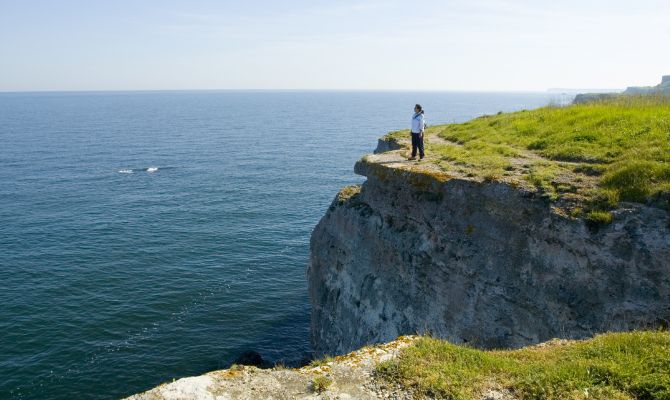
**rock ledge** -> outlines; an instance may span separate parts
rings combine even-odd
[[[382,345],[366,347],[346,355],[324,360],[316,365],[310,365],[297,369],[290,369],[279,367],[267,369],[245,366],[234,366],[230,369],[211,372],[200,376],[185,378],[161,385],[146,392],[128,397],[127,400],[205,400],[326,399],[393,399],[398,400],[413,399],[410,392],[377,380],[373,374],[375,367],[381,362],[395,358],[401,349],[407,347],[416,340],[417,336],[406,336]],[[316,377],[330,383],[325,391],[319,393],[312,387]]]

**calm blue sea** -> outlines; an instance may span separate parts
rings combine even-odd
[[[170,380],[228,366],[243,350],[256,350],[271,362],[297,363],[311,355],[308,339],[309,308],[305,276],[310,233],[341,186],[362,181],[351,171],[355,160],[375,147],[377,138],[388,131],[407,128],[414,103],[423,103],[429,124],[463,121],[482,114],[536,107],[561,99],[545,93],[292,92],[111,92],[103,93],[0,93],[0,399],[111,399],[141,391]]]

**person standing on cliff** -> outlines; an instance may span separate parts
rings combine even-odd
[[[424,150],[424,133],[426,125],[425,121],[423,108],[420,104],[416,104],[414,108],[414,114],[412,118],[411,125],[412,155],[408,160],[412,160],[416,159],[417,150],[418,148],[420,160],[424,158],[425,155]]]

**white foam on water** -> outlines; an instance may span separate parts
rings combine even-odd
[[[146,169],[146,172],[152,173],[158,171],[158,167],[150,167]]]
[[[118,171],[118,173],[127,174],[132,174],[133,172],[133,170],[131,169],[122,169]]]

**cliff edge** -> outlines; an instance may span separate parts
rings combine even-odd
[[[407,333],[429,333],[437,337],[484,348],[515,348],[555,338],[586,338],[598,332],[667,326],[670,319],[670,217],[665,204],[670,176],[666,155],[645,156],[643,139],[625,146],[600,159],[590,150],[567,157],[552,147],[552,140],[542,126],[553,132],[559,127],[551,121],[570,118],[567,136],[555,141],[564,151],[568,141],[588,149],[581,135],[591,133],[590,143],[600,140],[584,115],[598,115],[600,104],[545,109],[483,118],[462,124],[431,128],[426,137],[431,158],[419,163],[407,161],[406,132],[394,133],[382,139],[375,154],[367,155],[356,164],[355,172],[368,178],[361,186],[346,187],[338,194],[311,237],[311,262],[307,272],[312,309],[311,324],[312,342],[317,354],[340,354],[370,343],[384,342]],[[620,167],[631,173],[631,166],[637,161],[660,164],[660,175],[651,180],[646,192],[633,196],[628,184],[610,184]],[[654,117],[630,123],[663,139],[665,124],[657,128]],[[503,156],[486,161],[475,159],[490,146]],[[623,113],[611,113],[613,130],[625,128]],[[544,180],[536,178],[541,166],[553,172]],[[602,193],[615,197],[603,209]],[[661,103],[659,116],[670,111],[669,103]],[[492,164],[491,168],[473,167],[479,161]],[[598,117],[600,126],[610,125]]]
[[[378,378],[374,373],[380,363],[395,360],[401,351],[417,341],[419,337],[400,337],[393,341],[382,345],[363,348],[344,356],[317,360],[302,368],[290,369],[279,366],[268,369],[261,369],[251,366],[234,365],[225,370],[214,371],[200,376],[183,378],[172,382],[163,384],[145,392],[128,397],[127,400],[246,400],[269,399],[283,400],[306,399],[384,399],[407,400],[415,398],[412,390]]]

